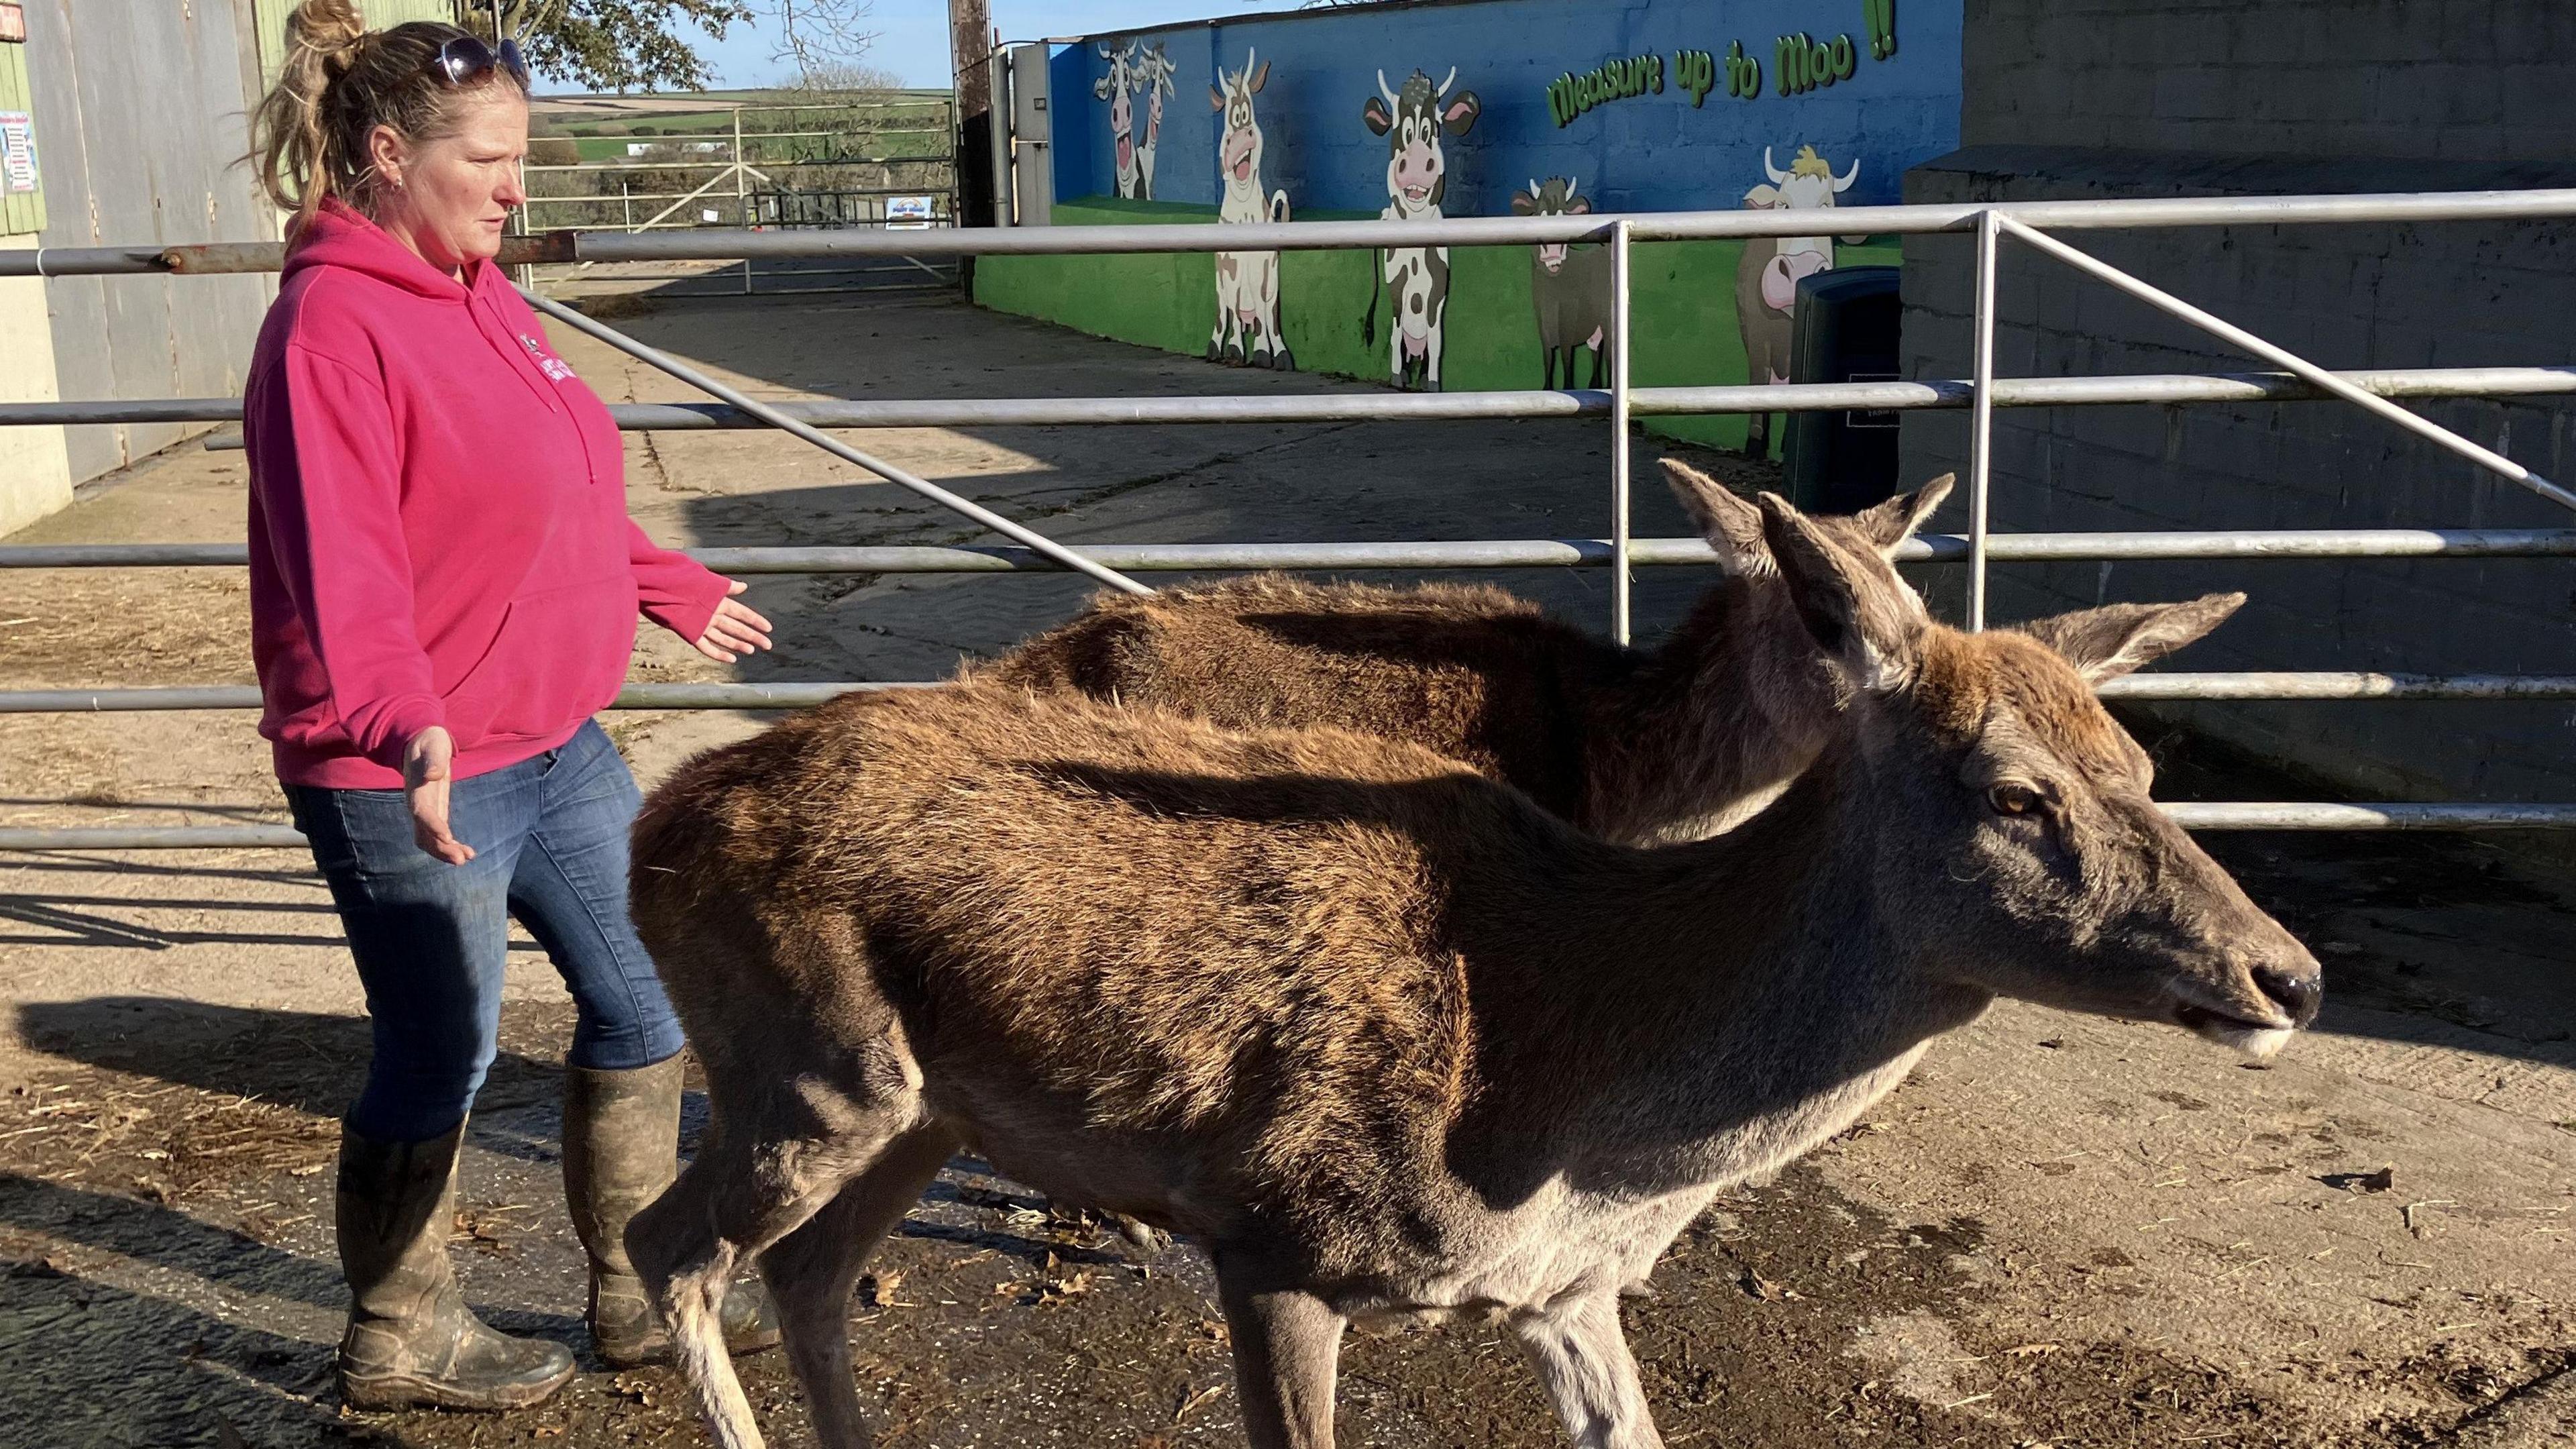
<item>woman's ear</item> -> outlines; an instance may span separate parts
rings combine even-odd
[[[400,190],[405,183],[403,173],[412,156],[412,148],[407,138],[389,125],[379,124],[370,129],[367,136],[368,164],[374,175],[388,185]]]

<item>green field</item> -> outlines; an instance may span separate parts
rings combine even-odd
[[[1205,252],[1099,256],[987,257],[975,267],[976,301],[999,310],[1050,320],[1088,333],[1193,355],[1205,352],[1215,319],[1214,258]],[[1728,385],[1748,380],[1732,294],[1741,241],[1709,241],[1637,244],[1632,261],[1632,381],[1636,386]],[[1443,384],[1448,391],[1531,389],[1543,384],[1542,362],[1530,292],[1530,247],[1452,248],[1451,290],[1444,327]],[[1281,254],[1281,326],[1299,369],[1383,382],[1389,378],[1386,289],[1376,288],[1374,342],[1362,342],[1362,317],[1370,311],[1374,257],[1355,251],[1292,251]],[[1214,220],[1214,208],[1176,203],[1087,198],[1053,208],[1058,225],[1182,224]],[[1646,424],[1653,432],[1709,446],[1741,448],[1747,427],[1742,415],[1652,418]],[[1837,248],[1844,265],[1895,264],[1901,249],[1890,239]],[[1317,211],[1299,212],[1299,220],[1373,219],[1373,214]],[[1774,453],[1786,429],[1773,427]]]

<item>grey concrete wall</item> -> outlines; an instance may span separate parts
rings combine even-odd
[[[1907,201],[2425,190],[2576,185],[2576,131],[2564,107],[2576,90],[2576,7],[2533,0],[2289,0],[2232,8],[2177,0],[1969,0],[1964,149],[1908,174]],[[1993,516],[1998,531],[2441,526],[2570,527],[2576,517],[2348,405],[2306,403],[2247,407],[2014,410],[1997,414]],[[2243,228],[2069,234],[2074,244],[2329,367],[2576,363],[2576,225],[2449,223],[2398,227]],[[2248,609],[2175,667],[2576,673],[2576,565],[2562,560],[2006,565],[1995,572],[1991,613],[2002,621],[2098,602],[2246,588]],[[2424,702],[2159,706],[2161,711],[2348,789],[2407,798],[2576,800],[2576,706]],[[1998,375],[2240,370],[2259,365],[2139,303],[2007,241],[1999,279]],[[1909,239],[1905,277],[1907,374],[1958,378],[1970,373],[1971,240]],[[2564,400],[2424,404],[2428,415],[2557,479],[2576,473],[2576,408]],[[1913,414],[1903,424],[1908,477],[1961,465],[1967,452],[1965,414]]]

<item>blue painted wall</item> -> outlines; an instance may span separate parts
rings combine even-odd
[[[1961,91],[1962,0],[1893,0],[1895,54],[1875,60],[1863,0],[1433,0],[1171,26],[1101,36],[1058,50],[1051,63],[1058,199],[1116,194],[1108,104],[1092,88],[1109,70],[1098,46],[1161,42],[1176,69],[1158,142],[1155,200],[1215,206],[1218,121],[1208,100],[1215,67],[1241,68],[1248,47],[1272,67],[1256,105],[1265,139],[1264,190],[1286,189],[1294,213],[1376,214],[1386,201],[1387,141],[1368,130],[1360,115],[1383,67],[1390,87],[1419,67],[1437,83],[1453,65],[1483,106],[1473,130],[1447,142],[1449,216],[1508,214],[1511,193],[1535,178],[1571,174],[1599,211],[1733,209],[1763,177],[1762,146],[1785,168],[1800,145],[1813,145],[1838,175],[1857,157],[1862,170],[1843,205],[1896,202],[1903,170],[1957,146]],[[1651,52],[1663,58],[1664,91],[1608,100],[1560,127],[1549,112],[1547,85],[1561,74]],[[1778,92],[1775,40],[1797,32],[1821,41],[1849,34],[1857,56],[1850,79],[1785,97]],[[1715,85],[1697,107],[1679,83],[1676,54],[1688,48],[1719,57]],[[1733,42],[1761,66],[1762,92],[1749,100],[1729,96],[1724,58]],[[1146,107],[1135,98],[1140,141]]]

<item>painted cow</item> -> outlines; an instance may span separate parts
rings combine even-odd
[[[1380,95],[1366,100],[1362,117],[1373,133],[1387,137],[1391,148],[1388,171],[1389,205],[1381,211],[1381,219],[1412,221],[1439,220],[1447,183],[1443,137],[1464,135],[1480,114],[1480,103],[1473,91],[1451,91],[1457,75],[1454,66],[1436,88],[1423,70],[1414,70],[1399,90],[1388,88],[1382,69],[1377,76]],[[1447,247],[1408,247],[1383,251],[1362,331],[1364,342],[1374,343],[1377,283],[1388,286],[1393,316],[1390,332],[1390,374],[1393,385],[1438,390],[1449,264]]]
[[[1118,48],[1102,42],[1098,52],[1108,63],[1107,73],[1093,84],[1096,97],[1109,101],[1115,159],[1117,195],[1124,198],[1136,197],[1139,172],[1133,129],[1133,84],[1139,52],[1139,43],[1131,41]]]
[[[1736,278],[1736,306],[1750,381],[1778,384],[1789,380],[1797,282],[1834,265],[1832,235],[1747,239]],[[1812,145],[1802,145],[1786,171],[1777,168],[1766,145],[1763,157],[1768,183],[1748,190],[1742,204],[1751,209],[1820,210],[1833,208],[1837,196],[1857,180],[1858,159],[1838,178]],[[1768,453],[1770,414],[1749,414],[1745,453],[1759,457]]]
[[[1219,67],[1210,102],[1222,119],[1217,161],[1220,184],[1220,224],[1284,223],[1290,218],[1285,190],[1264,194],[1261,166],[1265,142],[1256,117],[1253,98],[1266,85],[1269,63],[1255,64],[1255,54],[1249,49],[1243,70],[1229,74]],[[1293,371],[1294,359],[1280,331],[1279,257],[1276,251],[1216,253],[1215,260],[1217,314],[1207,358]]]
[[[1589,387],[1609,387],[1612,374],[1611,354],[1617,322],[1613,298],[1612,256],[1607,248],[1593,244],[1544,243],[1533,248],[1531,294],[1543,351],[1543,387],[1558,388],[1558,363],[1562,358],[1564,388],[1574,388],[1575,352],[1584,347],[1592,351]],[[1513,212],[1525,216],[1581,215],[1591,213],[1590,201],[1577,193],[1573,177],[1551,177],[1543,183],[1533,179],[1527,192],[1513,194]]]
[[[1164,97],[1177,94],[1172,79],[1178,67],[1168,57],[1162,44],[1158,42],[1141,50],[1131,67],[1133,85],[1144,96],[1147,114],[1143,135],[1136,148],[1137,189],[1134,194],[1140,199],[1151,199],[1154,194],[1155,167],[1160,128],[1164,117]]]

